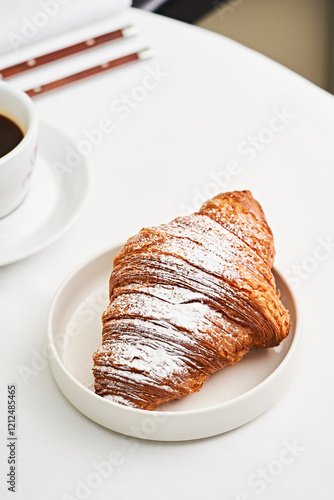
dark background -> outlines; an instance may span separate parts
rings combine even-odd
[[[158,0],[154,1],[150,0],[133,0],[133,6],[145,9],[163,15],[189,23],[194,23],[201,17],[211,11],[216,6],[222,5],[224,1],[202,0]]]

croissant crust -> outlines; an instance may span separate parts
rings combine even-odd
[[[110,280],[110,303],[103,315],[102,347],[93,354],[96,393],[115,402],[135,408],[152,410],[162,403],[183,397],[199,390],[211,374],[240,360],[252,347],[263,348],[276,346],[288,335],[291,323],[289,314],[281,302],[271,270],[275,254],[273,237],[261,207],[249,191],[236,191],[218,195],[205,203],[197,213],[179,218],[157,227],[144,228],[135,236],[129,239],[115,258]]]

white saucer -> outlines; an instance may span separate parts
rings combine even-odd
[[[97,255],[72,272],[58,290],[50,308],[48,322],[48,340],[52,354],[50,358],[51,369],[59,387],[73,405],[92,420],[110,429],[124,434],[146,439],[171,441],[197,439],[222,433],[242,425],[258,416],[274,404],[284,391],[291,381],[296,364],[296,348],[300,326],[297,330],[297,313],[296,304],[287,284],[278,272],[274,271],[277,285],[281,292],[282,301],[289,310],[293,324],[289,336],[275,349],[253,350],[235,365],[212,375],[199,392],[179,400],[162,405],[157,411],[147,411],[130,408],[109,401],[93,393],[92,355],[101,343],[101,315],[108,303],[108,283],[114,257],[120,248],[113,248]]]
[[[52,243],[67,231],[78,217],[82,209],[88,193],[89,179],[88,167],[84,158],[76,156],[76,161],[69,157],[69,152],[75,151],[75,146],[70,139],[54,128],[49,125],[41,123],[36,164],[32,178],[32,186],[25,200],[13,213],[0,220],[0,266],[15,262],[36,253]]]

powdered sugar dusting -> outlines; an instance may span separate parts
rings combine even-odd
[[[129,240],[116,257],[110,281],[110,304],[103,315],[103,345],[94,355],[95,388],[98,393],[115,401],[135,407],[152,409],[161,403],[199,390],[210,374],[241,359],[252,346],[276,345],[286,336],[289,324],[288,316],[276,292],[273,277],[260,252],[272,248],[272,235],[259,210],[254,212],[252,217],[258,217],[257,225],[261,238],[264,234],[268,241],[261,246],[260,239],[252,235],[245,223],[244,207],[230,197],[234,210],[228,211],[235,225],[239,213],[242,221],[239,230],[228,231],[228,224],[220,224],[216,203],[214,217],[200,213],[178,219],[157,228],[146,228]],[[247,236],[241,237],[246,227]],[[249,245],[254,240],[255,249]],[[222,194],[222,202],[227,202]]]

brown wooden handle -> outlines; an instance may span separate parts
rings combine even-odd
[[[30,70],[69,56],[80,53],[108,42],[123,38],[126,31],[130,31],[129,27],[118,29],[118,30],[101,35],[55,51],[37,57],[0,70],[0,75],[4,79],[12,77]]]
[[[132,62],[140,60],[140,52],[136,52],[138,53],[133,53],[88,69],[81,71],[77,73],[32,89],[25,91],[30,97],[34,97],[50,91],[78,81],[98,74]]]

